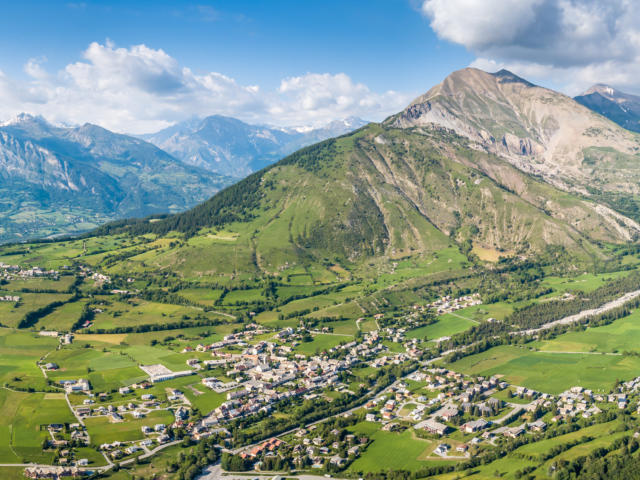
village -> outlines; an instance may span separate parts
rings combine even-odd
[[[577,419],[596,421],[611,410],[640,409],[637,398],[640,378],[619,385],[615,393],[605,395],[577,386],[555,396],[505,382],[500,376],[468,376],[440,366],[440,358],[430,357],[429,347],[443,339],[426,340],[407,336],[412,330],[433,322],[435,318],[483,303],[478,293],[453,298],[449,295],[424,306],[414,305],[398,315],[375,314],[376,329],[363,332],[357,340],[350,338],[315,353],[302,353],[299,347],[319,336],[333,335],[331,327],[308,325],[301,320],[298,327],[269,328],[254,321],[212,343],[199,343],[181,348],[184,368],[172,369],[161,363],[137,364],[146,379],[121,386],[115,391],[96,391],[88,378],[56,378],[77,421],[67,425],[49,424],[50,447],[56,449],[55,465],[26,467],[25,475],[30,478],[58,478],[85,475],[150,456],[187,439],[195,443],[213,438],[221,451],[241,460],[244,470],[269,471],[286,468],[336,473],[348,468],[376,444],[376,431],[422,439],[429,445],[425,459],[467,461],[508,441],[529,437],[536,440],[558,426],[572,424]],[[356,405],[315,422],[245,447],[235,445],[232,426],[251,417],[264,418],[305,402],[331,402],[339,394],[351,399]],[[144,421],[136,433],[95,444],[87,424],[124,425]],[[210,411],[195,410],[184,389],[201,394],[203,389],[225,398]],[[363,382],[356,372],[364,371],[386,373],[397,367],[406,369],[407,374],[378,389],[376,381]],[[59,349],[74,343],[74,333],[40,330],[37,335],[59,339]],[[94,467],[95,460],[78,454],[82,447],[96,448],[107,466]],[[44,373],[64,374],[57,363],[44,360],[38,364]],[[86,269],[83,274],[101,284],[110,282],[110,278]],[[162,386],[183,378],[185,387]],[[110,294],[125,294],[119,290]]]

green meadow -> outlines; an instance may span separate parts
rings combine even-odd
[[[55,338],[45,337],[29,332],[19,332],[7,329],[0,329],[0,382],[24,388],[33,388],[40,391],[46,387],[46,382],[41,370],[37,365],[37,361],[48,353],[56,350],[59,341]]]
[[[50,437],[45,425],[53,423],[73,423],[75,420],[64,399],[41,393],[33,393],[15,392],[0,388],[0,462],[9,463],[21,463],[28,462],[51,463],[54,453],[50,451],[42,451],[42,441]]]
[[[435,340],[447,336],[462,332],[476,324],[475,322],[457,315],[450,314],[446,314],[438,317],[435,323],[414,329],[407,332],[407,338],[419,338],[429,340]]]
[[[437,442],[416,437],[411,428],[399,433],[379,430],[379,425],[368,423],[360,423],[351,428],[354,433],[367,436],[373,441],[362,454],[349,466],[347,471],[353,474],[391,470],[405,470],[416,471],[423,467],[431,465],[456,463],[456,460],[442,460],[432,455],[433,450],[437,447]]]
[[[144,438],[141,427],[146,426],[152,426],[161,423],[168,425],[172,423],[174,418],[171,412],[164,410],[150,412],[146,417],[139,419],[134,419],[129,416],[122,422],[111,423],[107,417],[93,417],[85,419],[85,423],[93,444],[98,446],[104,443],[110,443],[116,441],[129,441],[140,440]]]
[[[452,370],[471,375],[503,375],[507,382],[552,394],[557,394],[573,386],[580,386],[602,392],[607,392],[613,387],[615,380],[635,378],[640,370],[640,358],[620,356],[582,353],[555,353],[536,351],[516,346],[499,346],[478,354],[466,357],[450,365]]]
[[[543,342],[540,347],[541,351],[591,352],[605,352],[612,353],[629,351],[640,352],[640,310],[636,310],[627,317],[619,319],[608,325],[594,328],[587,328],[582,331],[568,332],[548,341]]]
[[[308,355],[313,355],[320,352],[326,351],[342,343],[347,343],[352,341],[354,337],[336,334],[317,334],[313,336],[313,340],[309,342],[301,342],[295,349],[296,352],[302,353]]]
[[[71,298],[71,294],[49,293],[26,293],[20,292],[0,291],[0,296],[8,295],[18,295],[21,299],[19,303],[10,302],[0,302],[0,325],[7,327],[17,327],[26,314],[32,311],[46,306],[54,302],[64,302]]]

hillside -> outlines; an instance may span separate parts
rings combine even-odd
[[[599,253],[596,242],[622,242],[636,238],[639,232],[634,222],[622,223],[607,209],[557,189],[520,171],[495,155],[470,148],[467,139],[440,129],[417,131],[385,127],[373,124],[354,133],[306,148],[228,188],[190,211],[151,223],[145,220],[115,223],[98,230],[96,234],[128,232],[133,234],[183,232],[190,236],[210,227],[237,232],[234,255],[254,273],[274,273],[300,262],[361,263],[365,258],[396,259],[429,255],[457,241],[467,252],[474,246],[497,250],[505,255],[540,251],[553,244],[565,247],[579,257],[588,258]],[[159,266],[178,268],[185,255],[194,255],[194,250],[177,250],[157,260]]]
[[[532,84],[504,70],[493,74],[469,68],[452,73],[442,82],[412,102],[405,110],[385,121],[387,125],[403,128],[437,125],[451,129],[468,138],[479,148],[500,155],[521,170],[538,176],[561,189],[583,195],[605,204],[639,221],[640,211],[638,205],[640,171],[637,167],[640,148],[640,137],[590,110],[565,95]]]
[[[158,212],[176,212],[188,208],[205,199],[230,182],[224,177],[196,168],[188,166],[149,143],[128,136],[115,134],[98,126],[88,124],[74,128],[54,127],[41,118],[22,114],[15,121],[6,123],[0,127],[0,190],[2,194],[0,224],[0,241],[16,240],[85,231],[115,218],[146,215]]]
[[[625,128],[636,132],[640,132],[640,97],[622,92],[607,85],[597,84],[578,96],[574,97],[577,102],[606,117]]]
[[[200,119],[194,119],[182,122],[156,133],[140,136],[188,164],[196,166],[221,174],[237,178],[241,178],[274,162],[302,147],[332,137],[341,135],[366,125],[363,120],[351,117],[343,120],[337,120],[322,127],[305,129],[279,128],[249,124],[234,118],[216,115]]]

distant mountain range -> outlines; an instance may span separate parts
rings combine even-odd
[[[280,128],[247,124],[237,119],[218,115],[214,115],[201,119],[194,119],[179,123],[153,134],[142,135],[141,138],[154,144],[187,164],[200,167],[220,174],[236,178],[241,178],[274,162],[302,147],[329,138],[348,133],[367,124],[364,120],[353,117],[332,122],[320,128]]]
[[[187,165],[153,145],[140,139],[114,133],[92,124],[74,128],[62,128],[51,125],[43,118],[22,114],[15,119],[0,125],[0,241],[9,241],[84,231],[110,220],[118,218],[184,210],[209,197],[220,189],[232,183],[230,179],[203,169]]]
[[[213,116],[181,123],[145,138],[151,141],[115,133],[91,124],[70,128],[55,127],[41,117],[22,114],[0,126],[0,242],[81,232],[118,218],[141,217],[156,213],[175,213],[191,207],[248,174],[278,160],[287,154],[305,145],[358,128],[366,122],[354,118],[333,122],[320,129],[280,129],[250,125],[229,117]]]
[[[612,87],[602,84],[597,84],[592,87],[580,95],[575,97],[576,101],[596,112],[606,117],[625,128],[636,132],[640,132],[640,97],[622,92]]]

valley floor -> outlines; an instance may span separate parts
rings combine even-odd
[[[181,240],[154,238],[102,237],[79,241],[0,248],[0,469],[7,478],[46,474],[50,468],[101,472],[112,479],[155,478],[168,480],[195,476],[204,464],[212,464],[204,478],[271,478],[279,471],[285,478],[384,478],[389,469],[406,478],[453,478],[462,473],[473,478],[553,478],[556,471],[583,468],[582,458],[606,450],[607,458],[636,453],[635,433],[640,427],[636,376],[640,375],[638,292],[640,257],[624,251],[609,272],[567,275],[555,264],[471,264],[456,248],[446,248],[431,257],[362,266],[359,271],[342,265],[294,265],[275,279],[197,272],[185,259],[182,276],[167,275],[151,264],[171,254]],[[217,232],[214,237],[194,239],[210,247],[235,241],[232,233]]]

